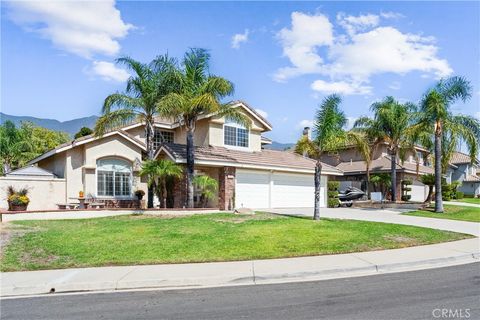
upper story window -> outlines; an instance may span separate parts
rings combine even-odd
[[[174,141],[174,133],[171,131],[166,131],[155,129],[154,134],[153,141],[154,149],[157,150],[159,146],[163,143],[173,143]]]
[[[228,146],[245,147],[249,147],[249,131],[243,126],[235,122],[231,121],[226,121],[224,128],[224,145]]]
[[[97,196],[118,197],[127,197],[131,196],[132,182],[132,165],[127,161],[121,159],[111,158],[101,159],[97,161]]]

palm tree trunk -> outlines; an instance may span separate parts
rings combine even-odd
[[[425,199],[424,203],[430,203],[431,201],[431,199],[433,191],[433,185],[428,185],[428,194],[426,200]]]
[[[11,167],[9,162],[5,161],[5,163],[3,165],[3,173],[6,174],[10,172],[11,171]]]
[[[391,154],[391,186],[392,196],[392,200],[394,203],[397,199],[396,195],[397,187],[396,167],[396,160],[397,154],[396,156],[396,151],[392,151]]]
[[[319,220],[320,218],[319,206],[320,198],[321,178],[321,174],[322,166],[320,160],[317,160],[315,168],[315,175],[314,179],[315,191],[314,201],[315,199],[314,208],[314,215],[313,219],[315,220]]]
[[[440,125],[437,125],[437,129],[435,135],[435,169],[435,213],[443,213],[444,209],[443,208],[442,192],[441,183],[442,172],[441,159],[442,154],[441,147],[442,149],[441,142],[441,132]]]
[[[194,131],[192,126],[187,126],[187,144],[186,148],[187,156],[187,168],[186,172],[187,184],[187,208],[194,208],[194,189],[193,185],[194,171]]]
[[[166,179],[164,179],[162,183],[162,191],[163,189],[162,193],[164,194],[162,194],[163,198],[163,208],[167,209],[167,192],[166,183]]]
[[[153,160],[155,151],[153,145],[153,124],[147,120],[146,125],[146,138],[147,156],[149,160]],[[154,188],[151,184],[148,188],[148,200],[147,207],[149,208],[153,208],[154,192]]]
[[[370,163],[367,162],[366,167],[366,173],[367,183],[366,187],[367,199],[370,200]]]

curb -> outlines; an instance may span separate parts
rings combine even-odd
[[[318,270],[311,271],[289,272],[281,271],[262,274],[256,274],[256,265],[262,264],[262,260],[246,262],[239,262],[240,270],[228,272],[233,274],[217,274],[210,272],[210,276],[189,277],[166,277],[160,272],[159,276],[138,280],[126,280],[132,272],[141,271],[141,267],[156,267],[154,266],[145,266],[131,267],[122,274],[119,279],[96,282],[69,282],[68,279],[74,276],[79,271],[74,271],[70,274],[54,281],[46,282],[33,286],[22,286],[6,285],[1,288],[0,298],[13,298],[22,296],[41,295],[53,295],[55,293],[96,292],[136,290],[146,289],[157,290],[168,290],[192,288],[201,288],[246,285],[268,284],[292,282],[301,282],[364,276],[405,271],[410,271],[443,267],[480,262],[480,252],[472,253],[434,259],[429,259],[403,263],[374,264],[356,257],[355,258],[363,263],[361,267],[341,268],[336,266],[321,269],[321,266],[315,266]],[[3,279],[6,274],[1,274]],[[311,257],[314,259],[319,257]]]

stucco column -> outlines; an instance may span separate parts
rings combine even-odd
[[[234,199],[235,193],[235,181],[236,167],[220,167],[219,170],[219,199],[218,204],[220,210],[233,210],[235,207]]]

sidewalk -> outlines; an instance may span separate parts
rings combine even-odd
[[[382,273],[415,270],[476,262],[480,261],[479,239],[475,238],[453,242],[399,249],[358,253],[281,259],[190,264],[128,266],[18,272],[1,273],[1,297],[53,293],[87,291],[104,291],[151,288],[164,289],[195,288],[218,286],[265,284],[300,281],[308,281],[378,274]]]
[[[444,201],[443,204],[449,205],[460,206],[473,207],[480,208],[480,204],[476,204],[463,202],[449,201]]]

